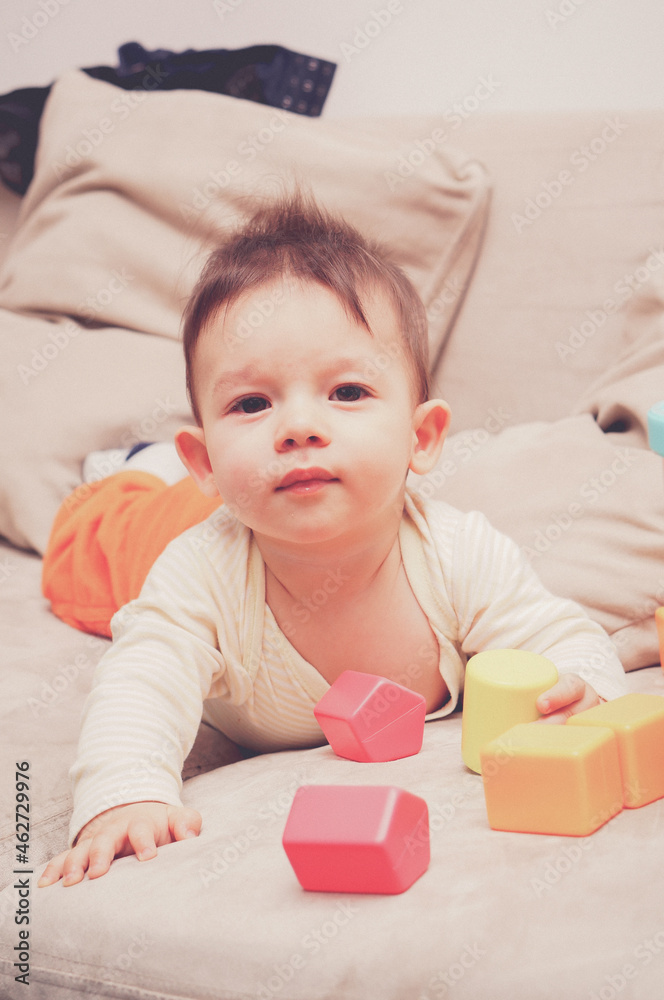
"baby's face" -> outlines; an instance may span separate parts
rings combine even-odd
[[[406,474],[416,438],[413,429],[416,404],[394,310],[385,296],[375,296],[365,311],[373,334],[347,312],[332,291],[316,284],[279,281],[247,293],[214,319],[197,344],[193,375],[208,455],[220,495],[238,518],[258,535],[288,543],[321,543],[366,530],[401,511]]]

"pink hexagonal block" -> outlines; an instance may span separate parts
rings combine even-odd
[[[422,746],[426,703],[422,695],[381,676],[348,670],[341,674],[314,708],[314,713],[330,745],[337,755],[361,762],[389,761],[418,753]]]
[[[428,809],[425,801],[409,792],[392,786],[355,786],[312,785],[299,787],[293,801],[283,836],[283,846],[300,884],[305,890],[350,893],[398,894],[409,888],[427,869],[430,858]]]

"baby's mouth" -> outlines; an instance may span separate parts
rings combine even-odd
[[[317,492],[326,487],[329,483],[339,481],[329,471],[318,467],[312,467],[304,469],[296,469],[292,470],[284,476],[276,490],[296,493],[307,494]]]

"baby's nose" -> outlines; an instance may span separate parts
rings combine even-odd
[[[287,450],[296,447],[305,447],[309,446],[320,447],[329,443],[330,435],[323,416],[318,407],[313,405],[300,404],[289,408],[284,414],[279,427],[276,444],[278,450]]]

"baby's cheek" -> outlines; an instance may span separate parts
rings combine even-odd
[[[230,510],[243,521],[248,513],[252,511],[259,511],[264,505],[267,495],[272,489],[269,475],[253,466],[249,468],[244,467],[241,462],[225,468],[223,473],[217,480],[220,492]]]

